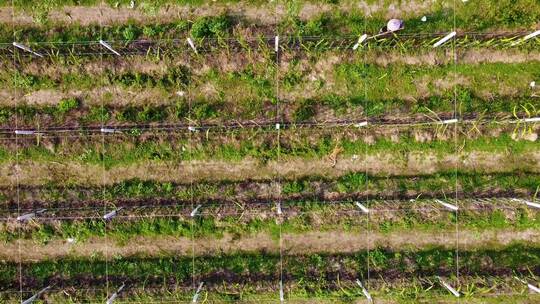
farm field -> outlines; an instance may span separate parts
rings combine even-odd
[[[536,0],[407,0],[293,0],[289,1],[201,0],[0,0],[0,303],[510,303],[540,303],[540,2]],[[403,29],[380,35],[378,30],[394,17],[404,21]]]

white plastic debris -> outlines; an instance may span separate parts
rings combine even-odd
[[[358,40],[356,44],[353,46],[353,50],[359,49],[357,48],[366,40],[368,36],[367,34],[363,34]]]
[[[39,57],[43,57],[43,55],[39,53],[34,51],[28,47],[19,43],[15,42],[13,42],[13,46],[14,46],[25,51],[30,53],[34,55]]]
[[[195,207],[190,214],[191,217],[195,217],[196,216],[198,211],[202,206],[203,205],[198,205],[197,207],[196,205],[196,209]]]
[[[275,52],[277,53],[279,50],[279,36],[275,36],[275,42],[274,40],[275,44]]]
[[[360,210],[366,214],[370,213],[369,212],[369,209],[363,205],[359,202],[355,202],[355,204]]]
[[[448,34],[444,37],[438,41],[432,46],[435,48],[436,48],[442,45],[454,37],[457,33],[454,31]]]
[[[278,215],[282,215],[283,214],[281,206],[281,204],[282,203],[278,202],[276,204],[276,211]]]
[[[452,210],[453,211],[457,211],[459,210],[458,206],[453,205],[442,201],[437,199],[435,201],[448,209]]]
[[[531,81],[533,82],[530,82],[530,87],[533,88],[536,86],[536,82],[535,81]]]
[[[99,42],[100,44],[113,53],[118,56],[121,56],[121,54],[112,48],[112,46],[108,43],[100,39]]]
[[[31,130],[15,130],[15,134],[20,135],[31,135],[35,134],[35,131]]]
[[[187,40],[187,41],[189,45],[197,55],[198,53],[198,52],[192,39],[188,37]]]
[[[275,129],[278,130],[280,130],[280,124],[278,123],[275,124]]]
[[[368,303],[372,303],[372,298],[370,294],[367,290],[363,285],[360,280],[357,279],[356,281],[357,285],[361,288],[362,292],[368,301]]]
[[[197,129],[196,128],[192,126],[188,126],[188,130],[191,132],[197,132]]]
[[[49,289],[52,287],[50,286],[48,286],[44,288],[37,293],[33,295],[33,296],[26,300],[20,303],[23,304],[28,304],[32,303],[44,293]]]
[[[74,238],[67,238],[67,240],[66,241],[71,244],[75,242],[77,240]]]
[[[440,277],[438,278],[441,284],[456,297],[460,297],[460,293],[455,289],[447,283],[441,278]]]
[[[106,304],[112,304],[116,298],[117,298],[119,293],[122,291],[125,286],[125,284],[122,284],[118,290],[112,294],[110,298],[106,301]]]
[[[422,22],[426,22],[427,20],[427,16],[423,16],[421,19]]]
[[[181,97],[185,96],[185,92],[183,91],[177,91],[176,94],[177,95]]]
[[[204,282],[201,282],[198,287],[193,297],[192,302],[193,303],[197,303],[200,293],[204,284]]]

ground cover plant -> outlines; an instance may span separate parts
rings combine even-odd
[[[104,303],[123,285],[114,303],[159,302],[234,303],[276,302],[299,303],[357,303],[372,297],[376,303],[537,303],[535,288],[540,282],[540,214],[537,197],[540,192],[539,104],[540,37],[523,38],[537,30],[540,5],[536,0],[406,1],[311,0],[307,1],[92,0],[0,1],[0,303],[21,303],[49,285],[34,303]],[[361,34],[375,35],[390,17],[404,19],[404,30],[359,42]],[[433,45],[452,30],[457,36],[438,47]]]

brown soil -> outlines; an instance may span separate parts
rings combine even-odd
[[[28,240],[22,240],[17,242],[0,244],[0,260],[11,261],[20,259],[24,261],[34,261],[48,259],[58,259],[69,256],[89,257],[96,254],[125,257],[134,255],[157,256],[164,254],[191,255],[193,243],[190,238],[178,237],[139,237],[129,240],[128,244],[119,244],[110,239],[95,238],[80,243],[76,241],[72,243],[56,240],[44,245]],[[387,234],[379,233],[361,233],[337,231],[324,232],[318,231],[299,234],[283,234],[282,244],[285,254],[298,255],[316,253],[336,254],[341,253],[353,253],[377,247],[392,250],[419,250],[433,247],[454,248],[456,243],[456,236],[454,231],[443,233],[420,231],[404,231]],[[220,239],[196,239],[195,244],[195,255],[203,255],[243,251],[248,252],[261,251],[273,253],[279,252],[279,242],[268,234],[261,233],[248,237],[236,238],[231,235],[226,235]],[[488,248],[492,249],[507,246],[514,242],[521,242],[533,245],[540,244],[540,231],[532,229],[523,231],[507,230],[495,230],[483,231],[459,230],[459,247],[465,250]]]
[[[16,183],[16,172],[19,172],[19,183],[26,185],[43,185],[49,183],[70,183],[92,185],[114,184],[129,179],[153,180],[163,182],[217,181],[222,180],[238,181],[247,180],[267,180],[279,176],[285,179],[297,179],[308,176],[323,176],[334,178],[353,172],[364,172],[377,176],[387,176],[406,175],[411,176],[432,174],[438,172],[444,172],[458,168],[464,171],[473,171],[489,173],[501,173],[524,169],[530,172],[540,172],[540,152],[533,152],[517,155],[500,154],[481,152],[474,152],[458,157],[452,155],[440,156],[430,153],[413,153],[403,156],[388,153],[365,157],[361,154],[356,158],[339,158],[335,166],[326,159],[307,159],[293,158],[277,162],[273,160],[264,165],[255,160],[247,159],[241,161],[229,162],[215,160],[209,161],[195,161],[180,163],[148,161],[127,166],[116,166],[104,171],[101,165],[89,165],[71,161],[46,163],[27,161],[21,162],[16,166],[14,162],[6,162],[0,165],[0,174],[5,177],[0,182],[0,186],[10,186]]]
[[[225,13],[254,22],[265,24],[274,24],[287,16],[289,10],[283,5],[277,5],[271,4],[258,6],[252,5],[244,1],[237,3],[221,4],[217,2],[210,2],[204,5],[192,6],[167,5],[157,9],[148,5],[134,8],[122,7],[115,8],[107,6],[98,7],[68,6],[58,9],[49,10],[48,20],[53,23],[76,24],[86,25],[95,24],[108,25],[127,22],[131,20],[142,23],[161,22],[168,22],[179,19],[192,19],[203,16],[218,15]],[[378,15],[390,18],[409,16],[416,16],[427,13],[436,7],[435,3],[440,1],[424,1],[410,0],[408,1],[400,1],[394,4],[388,5],[386,1],[370,4],[364,1],[342,1],[339,6],[324,4],[303,3],[297,10],[298,16],[302,19],[310,19],[321,14],[338,10],[345,12],[358,11],[370,16]],[[13,17],[12,7],[0,7],[0,23],[22,25],[34,24],[35,20],[30,12],[16,11]]]

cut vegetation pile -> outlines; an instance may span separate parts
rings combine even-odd
[[[375,303],[454,303],[459,298],[468,303],[539,303],[534,287],[540,285],[540,140],[540,38],[520,39],[539,28],[540,4],[536,0],[414,1],[116,1],[0,1],[0,303],[18,303],[38,294],[36,303],[106,302],[123,283],[115,302],[229,302],[356,303],[372,297]],[[376,34],[389,18],[403,18],[406,27],[401,32],[356,44],[362,33]],[[457,37],[434,49],[432,44],[454,30]]]

